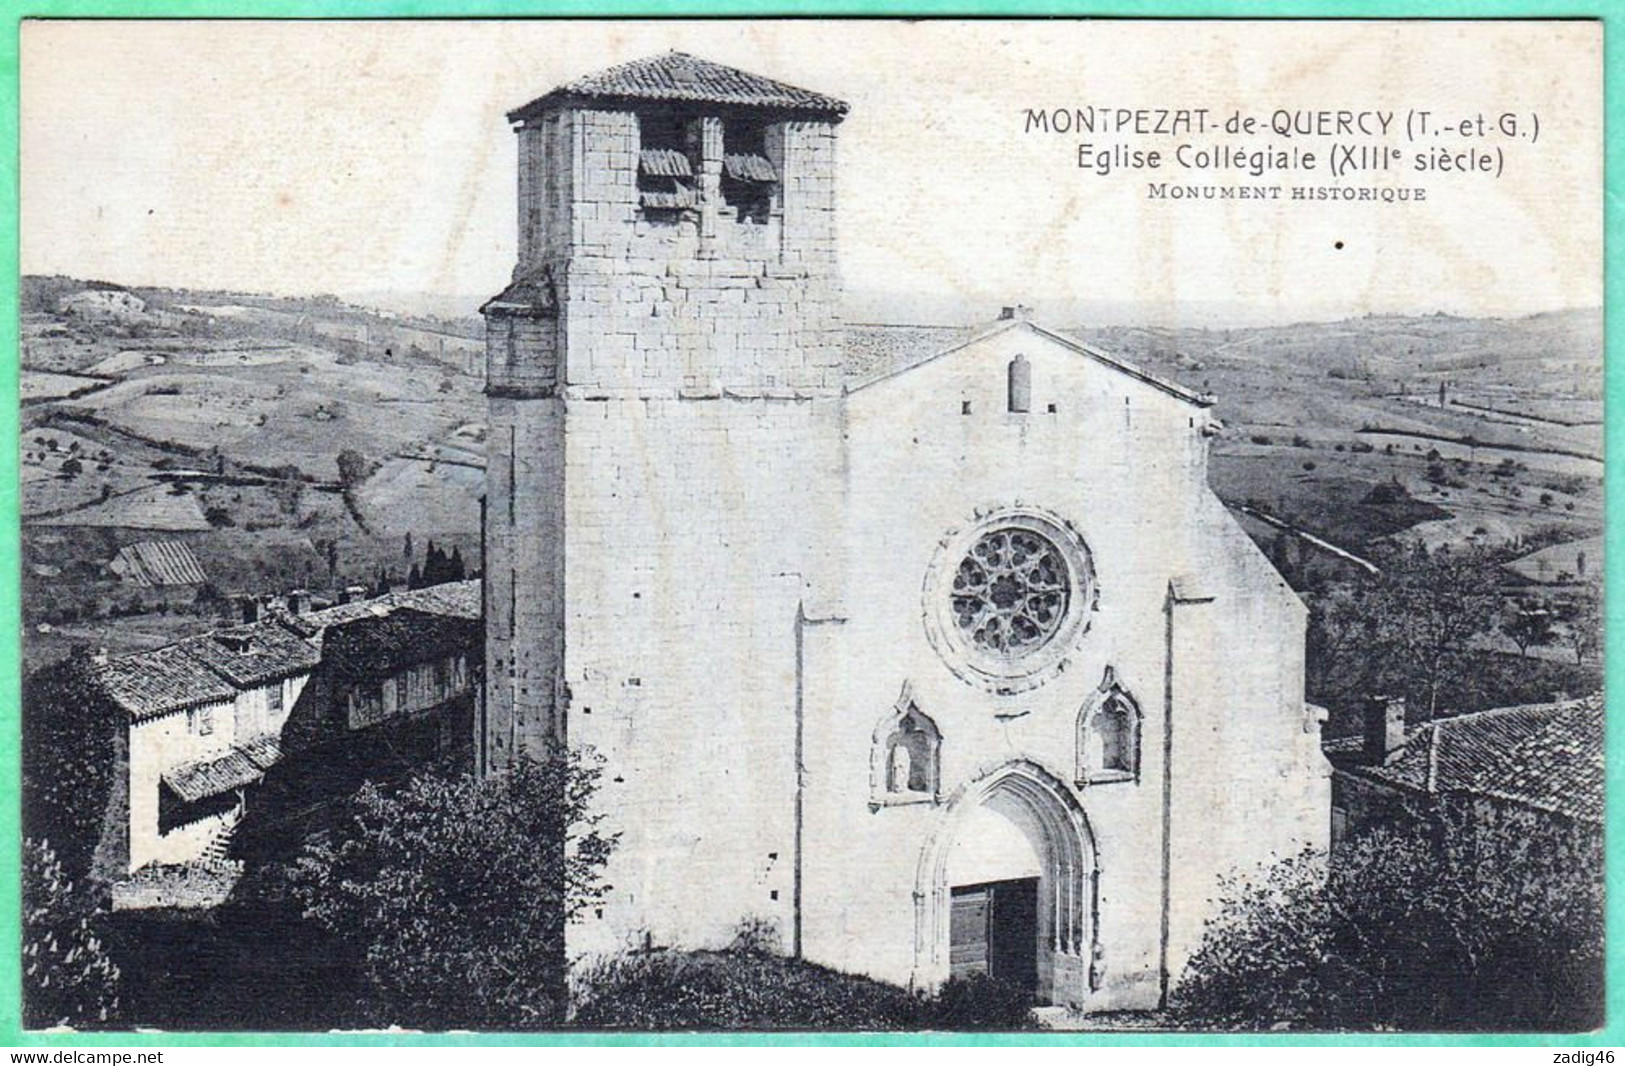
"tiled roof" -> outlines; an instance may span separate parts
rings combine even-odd
[[[1488,752],[1465,791],[1516,802],[1591,822],[1602,822],[1605,786],[1603,706],[1600,697],[1560,706],[1543,718],[1532,732],[1506,747]]]
[[[223,754],[206,760],[184,764],[166,771],[162,775],[163,780],[183,801],[194,802],[257,782],[263,775],[263,769],[242,750],[235,748]]]
[[[675,51],[626,63],[580,77],[509,113],[509,121],[523,121],[571,101],[665,101],[770,108],[813,113],[838,118],[846,113],[849,105],[837,99],[680,52]]]
[[[474,623],[477,631],[482,609],[480,580],[475,579],[398,592],[299,615],[280,614],[260,622],[226,628],[150,651],[132,654],[91,667],[102,688],[137,721],[205,704],[232,701],[239,690],[258,687],[280,679],[312,671],[320,661],[323,632],[330,627],[363,618],[387,618],[392,612],[407,610],[438,618]]]
[[[478,646],[482,628],[479,620],[443,614],[433,614],[410,608],[400,608],[382,617],[361,618],[329,628],[324,637],[324,659],[341,675],[354,678],[375,678],[395,673],[406,667],[441,660],[459,652],[467,652]]]
[[[276,734],[266,734],[252,740],[236,745],[236,749],[263,770],[267,770],[281,759],[282,753],[280,736]]]
[[[1601,820],[1603,797],[1603,703],[1601,694],[1579,700],[1502,708],[1438,719],[1409,731],[1403,748],[1385,765],[1364,763],[1360,738],[1342,738],[1325,743],[1326,754],[1340,770],[1409,791],[1431,794],[1458,793],[1484,796],[1590,821]]]
[[[136,719],[143,719],[202,705],[233,700],[237,690],[178,645],[168,646],[111,660],[92,668],[105,691]]]
[[[482,615],[481,583],[477,578],[458,582],[450,582],[421,589],[390,593],[380,598],[392,607],[407,608],[433,614],[439,614],[470,619],[480,619]]]
[[[252,688],[313,670],[320,658],[318,650],[311,642],[277,619],[232,627],[181,642],[180,647],[239,688]]]
[[[480,314],[505,313],[512,315],[544,317],[556,316],[558,312],[557,292],[549,278],[522,277],[514,280],[503,291],[480,307]]]

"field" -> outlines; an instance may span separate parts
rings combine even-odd
[[[1370,551],[1389,540],[1418,540],[1433,546],[1479,540],[1510,541],[1558,525],[1571,540],[1599,532],[1602,519],[1601,316],[1577,311],[1512,320],[1377,317],[1246,330],[1077,329],[1072,332],[1147,369],[1217,396],[1217,413],[1227,427],[1212,449],[1210,482],[1229,504],[1250,504],[1353,552]]]
[[[163,633],[207,628],[231,610],[230,598],[310,588],[319,596],[351,584],[402,583],[430,541],[460,549],[470,566],[478,567],[478,498],[483,490],[484,401],[479,377],[466,373],[469,338],[457,338],[444,359],[409,345],[394,351],[396,337],[427,338],[452,327],[438,322],[419,326],[336,304],[139,290],[146,312],[93,320],[51,311],[56,294],[73,291],[72,279],[28,279],[24,286],[21,469],[27,658],[32,664],[103,632],[103,643],[135,648]],[[182,540],[201,561],[209,588],[136,589],[122,583],[108,566],[124,544],[150,539]],[[339,454],[355,452],[372,475],[354,487],[340,484]],[[403,550],[408,533],[417,541],[413,556]]]
[[[158,536],[181,538],[196,552],[219,598],[402,580],[433,539],[477,567],[485,437],[476,322],[396,316],[321,299],[137,289],[148,310],[114,320],[88,320],[54,312],[54,300],[87,283],[31,277],[24,282],[22,482],[26,613],[30,624],[127,613],[109,626],[128,626],[177,595],[136,594],[105,569],[122,544]],[[1279,553],[1283,537],[1314,561],[1296,574],[1347,570],[1391,543],[1538,542],[1508,576],[1529,583],[1572,580],[1581,550],[1593,568],[1601,567],[1601,317],[1578,311],[1513,320],[1378,317],[1255,329],[1073,328],[1072,334],[1183,385],[1214,393],[1224,429],[1211,448],[1210,482],[1264,549]],[[898,350],[950,344],[962,331],[927,325],[848,328],[848,350],[855,369],[882,369]],[[341,485],[338,456],[358,454],[367,477]]]

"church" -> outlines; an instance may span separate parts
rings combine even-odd
[[[837,255],[836,156],[845,102],[675,51],[578,78],[517,109],[519,254],[510,285],[486,304],[489,426],[485,532],[486,699],[474,728],[482,773],[559,738],[604,760],[598,804],[619,840],[603,905],[567,932],[573,958],[639,946],[726,947],[743,926],[772,930],[785,954],[918,989],[981,971],[1028,988],[1037,1002],[1094,1010],[1156,1008],[1199,942],[1222,877],[1328,840],[1330,793],[1317,709],[1304,702],[1305,608],[1206,484],[1214,400],[1139,369],[1010,307],[966,332],[844,329]]]

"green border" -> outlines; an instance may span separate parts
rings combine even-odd
[[[1372,18],[1490,19],[1525,18],[1595,19],[1604,22],[1605,154],[1604,238],[1606,350],[1625,340],[1625,297],[1620,281],[1625,220],[1625,135],[1609,137],[1625,110],[1625,53],[1620,46],[1625,0],[1298,0],[1269,4],[1246,0],[1114,0],[905,0],[554,0],[195,0],[0,0],[11,28],[0,41],[0,141],[13,146],[0,168],[0,278],[18,278],[18,156],[20,21],[25,18],[149,18],[204,17],[319,18],[621,17],[794,16]],[[44,1034],[20,1029],[19,807],[14,801],[0,807],[0,1042],[13,1047],[434,1046],[897,1046],[901,1045],[1202,1047],[1207,1046],[1534,1046],[1585,1047],[1625,1045],[1625,863],[1625,823],[1615,815],[1606,825],[1608,914],[1607,1026],[1595,1034],[1282,1034],[1212,1035],[1108,1033],[1006,1034],[503,1034],[475,1035],[226,1033]],[[18,359],[0,359],[0,517],[6,522],[0,555],[0,796],[19,796],[20,657],[18,440]],[[1612,693],[1622,665],[1619,586],[1625,567],[1615,521],[1625,467],[1605,466],[1607,692]],[[1610,359],[1605,368],[1605,456],[1617,455],[1625,430],[1614,410],[1625,397],[1625,365]],[[1625,726],[1610,720],[1607,731],[1609,808],[1614,809],[1625,791]],[[19,328],[15,293],[0,320],[0,352],[17,352]]]

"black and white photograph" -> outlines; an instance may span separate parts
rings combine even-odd
[[[736,20],[24,20],[20,34],[20,410],[23,1024],[27,1030],[197,1033],[1592,1033],[1604,1027],[1603,33],[1600,21]]]

